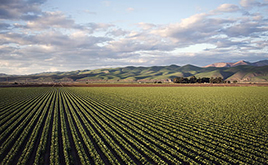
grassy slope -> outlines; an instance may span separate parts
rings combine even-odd
[[[145,80],[155,80],[172,79],[176,77],[188,77],[192,76],[201,77],[223,77],[224,79],[233,81],[234,80],[245,81],[243,80],[252,81],[267,81],[268,71],[268,66],[257,67],[253,66],[240,66],[229,68],[217,68],[215,67],[203,68],[191,65],[186,65],[181,67],[176,65],[172,65],[168,66],[163,66],[141,67],[133,67],[133,66],[118,68],[111,68],[91,70],[80,70],[68,72],[58,72],[44,73],[26,76],[14,77],[9,77],[9,81],[21,80],[21,81],[26,79],[30,80],[43,81],[61,80],[68,78],[74,79],[74,81],[78,80],[82,81],[89,80],[108,80],[115,81],[119,80],[122,81]],[[7,78],[0,78],[0,81],[5,81]]]

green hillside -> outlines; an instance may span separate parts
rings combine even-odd
[[[21,82],[25,83],[30,82],[72,82],[76,81],[81,82],[93,82],[95,81],[104,82],[108,81],[113,82],[120,82],[143,81],[167,81],[175,78],[176,77],[189,77],[194,76],[198,78],[207,77],[223,77],[224,80],[228,80],[232,81],[236,80],[240,82],[263,82],[268,81],[268,66],[242,66],[244,65],[229,68],[209,67],[205,68],[192,65],[181,66],[174,65],[166,66],[138,67],[131,66],[125,67],[112,68],[108,68],[92,70],[81,70],[66,72],[54,72],[42,73],[24,76],[15,76],[1,75],[0,80],[2,82],[6,81],[15,82]]]

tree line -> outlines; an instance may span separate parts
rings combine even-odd
[[[191,78],[183,77],[177,77],[173,79],[173,82],[176,83],[230,83],[230,81],[224,81],[222,77],[216,77],[206,78],[208,77],[197,78],[194,76],[189,77]]]

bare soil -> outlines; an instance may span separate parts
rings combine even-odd
[[[239,87],[258,86],[267,86],[268,88],[268,83],[239,83],[233,84],[235,83],[227,84],[223,83],[219,84],[211,84],[213,83],[201,84],[197,83],[193,84],[189,84],[171,83],[160,83],[162,84],[146,83],[139,84],[137,83],[92,83],[88,84],[78,83],[65,83],[67,84],[62,83],[59,83],[55,84],[19,84],[13,85],[15,84],[5,85],[1,85],[0,87]]]

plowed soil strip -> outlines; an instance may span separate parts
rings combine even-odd
[[[76,148],[72,134],[71,134],[72,132],[70,128],[69,121],[68,123],[67,111],[66,113],[67,108],[63,102],[65,102],[67,101],[63,99],[66,99],[61,96],[62,97],[61,101],[62,99],[62,102],[64,110],[64,117],[66,125],[67,131],[68,136],[71,148],[69,149],[71,149],[70,153],[72,154],[73,162],[76,164],[81,164],[80,157],[79,159],[78,150],[77,152]]]
[[[29,160],[28,160],[26,164],[30,164],[29,165],[34,163],[35,158],[37,150],[39,146],[41,137],[45,124],[46,119],[47,119],[50,108],[50,106],[48,106],[48,109],[43,109],[47,112],[46,113],[44,117],[43,121],[41,121],[42,123],[41,127],[38,133],[37,137],[35,141],[33,150],[31,155],[32,155]],[[48,105],[52,105],[51,104],[53,100],[53,98],[49,101]]]

